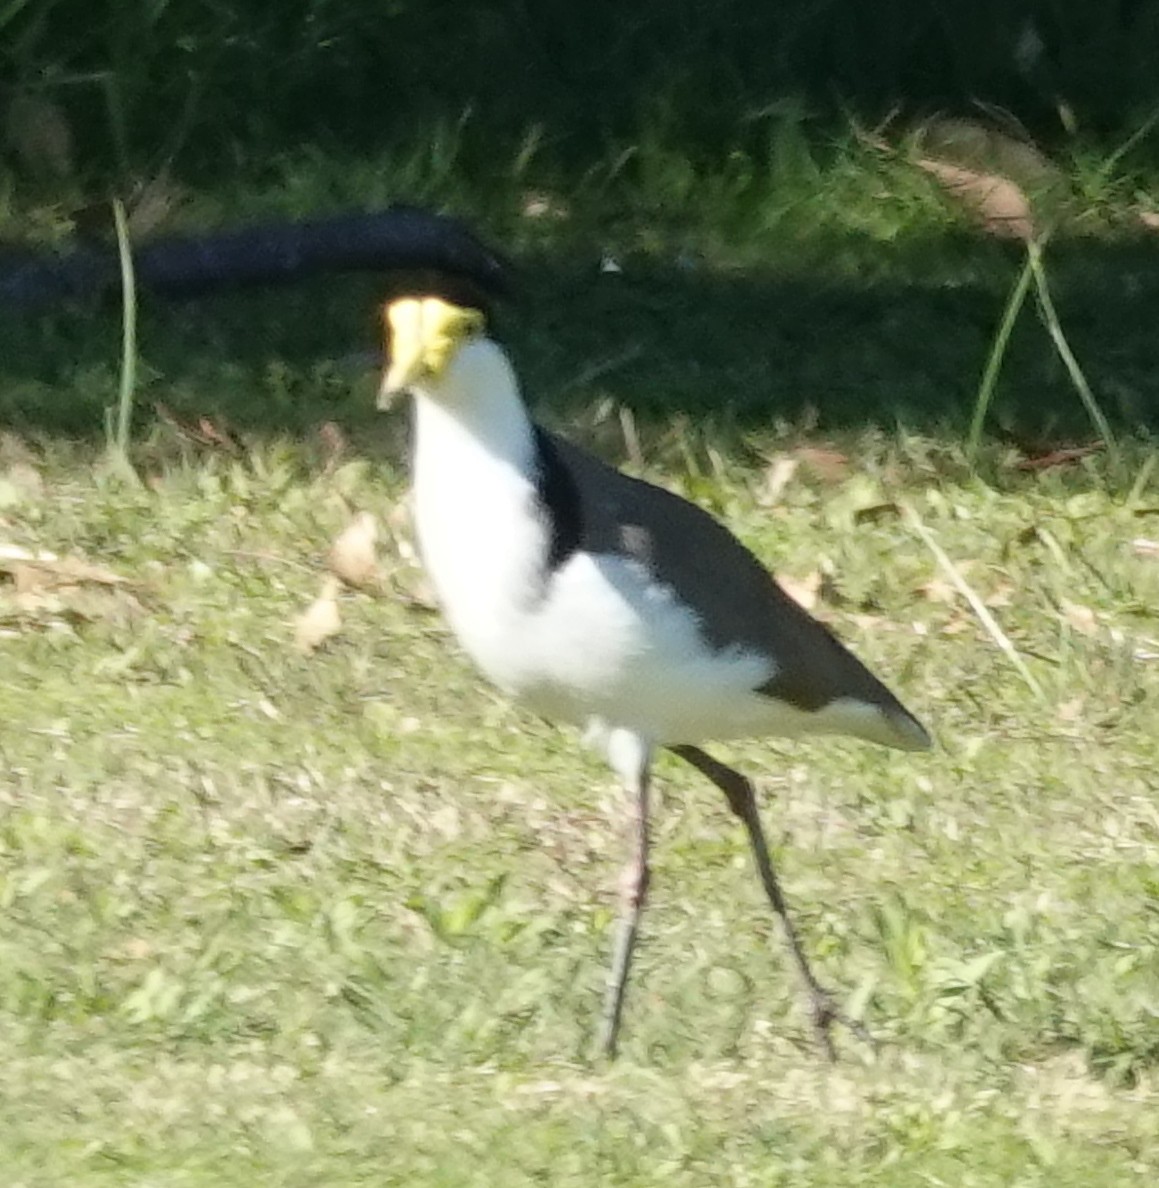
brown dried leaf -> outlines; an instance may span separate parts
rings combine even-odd
[[[76,585],[47,590],[14,590],[0,589],[0,622],[25,631],[97,622],[128,626],[145,613],[138,599],[127,590],[98,585]]]
[[[374,589],[381,584],[382,574],[378,564],[376,548],[379,532],[377,520],[371,512],[359,512],[337,539],[331,549],[328,558],[328,566],[334,574],[349,586],[360,589]]]
[[[1151,210],[1140,210],[1138,213],[1138,220],[1146,227],[1153,230],[1159,230],[1159,211]]]
[[[60,558],[47,551],[34,552],[16,545],[0,541],[0,618],[23,629],[40,629],[73,623],[100,622],[128,624],[144,613],[141,603],[125,588],[133,583],[110,570],[75,557]]]
[[[317,598],[298,618],[295,625],[295,646],[304,653],[310,654],[341,630],[341,618],[337,601],[340,588],[338,580],[333,577],[327,577]]]
[[[1031,205],[1020,187],[1005,177],[968,168],[932,158],[918,158],[916,164],[935,178],[952,198],[960,202],[979,218],[985,229],[996,236],[1031,241],[1036,235]]]
[[[196,423],[185,420],[177,415],[162,402],[156,402],[154,407],[159,418],[165,422],[181,437],[200,445],[219,449],[236,456],[244,451],[240,441],[228,426],[218,424],[206,416],[200,416]]]
[[[131,584],[127,579],[103,567],[95,565],[78,558],[67,557],[58,559],[44,553],[28,560],[9,562],[0,562],[0,569],[6,569],[12,580],[17,593],[27,593],[42,590],[57,590],[86,584],[112,587]]]

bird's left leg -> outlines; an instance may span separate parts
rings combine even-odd
[[[620,775],[631,801],[631,813],[629,855],[621,876],[619,917],[612,963],[607,984],[600,1040],[602,1050],[609,1057],[615,1056],[629,971],[649,882],[648,850],[649,840],[649,802],[651,747],[647,742],[626,731],[614,729],[608,737],[607,748],[609,759]]]
[[[831,1061],[837,1059],[829,1030],[834,1022],[842,1023],[861,1039],[873,1042],[863,1025],[843,1014],[837,1006],[831,993],[820,984],[814,975],[793,922],[774,870],[751,782],[740,773],[715,759],[697,747],[680,745],[668,748],[693,766],[724,792],[731,808],[745,826],[763,887],[770,902],[781,921],[792,956],[809,996],[814,1030],[826,1055]]]

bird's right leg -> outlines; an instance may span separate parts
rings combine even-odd
[[[642,740],[623,731],[613,731],[608,744],[609,757],[619,772],[631,801],[629,854],[621,876],[620,889],[620,909],[613,955],[605,997],[600,1040],[601,1050],[610,1058],[615,1057],[628,977],[649,881],[648,851],[649,835],[650,747]]]
[[[831,993],[819,983],[813,972],[789,912],[775,873],[752,785],[745,776],[696,747],[680,745],[668,748],[701,772],[724,793],[732,810],[745,825],[760,878],[767,896],[781,922],[793,958],[810,999],[812,1022],[819,1042],[829,1060],[836,1060],[836,1055],[830,1034],[832,1024],[839,1021],[865,1042],[873,1042],[864,1026],[843,1014],[837,1006]]]

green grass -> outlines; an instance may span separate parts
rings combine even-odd
[[[532,122],[548,149],[573,161],[599,158],[609,139],[632,135],[643,120],[665,121],[677,134],[682,156],[721,159],[763,137],[766,115],[791,103],[826,125],[849,109],[873,122],[902,104],[912,113],[968,110],[980,102],[1007,111],[1053,141],[1077,129],[1088,142],[1124,140],[1154,108],[1153,62],[1159,41],[1159,8],[1153,1],[1097,6],[1078,0],[1016,6],[996,0],[965,7],[919,0],[887,0],[869,10],[854,0],[784,0],[776,6],[747,0],[652,0],[635,4],[629,19],[614,0],[591,0],[581,8],[564,0],[367,3],[347,0],[283,0],[276,8],[231,0],[125,0],[93,6],[86,0],[8,0],[0,6],[0,75],[24,96],[47,97],[65,112],[75,131],[70,157],[89,178],[149,174],[175,161],[178,173],[224,181],[244,163],[270,160],[290,144],[324,144],[362,153],[398,148],[414,127],[461,114],[479,127],[492,149],[476,157],[485,166]],[[1103,190],[1098,161],[1090,162],[1092,189]],[[1040,52],[1025,56],[1028,36]]]
[[[1054,309],[1037,317],[1029,301],[1014,322],[983,402],[978,393],[1005,301],[1025,261],[1023,246],[978,235],[970,218],[903,154],[879,152],[851,132],[823,137],[796,106],[788,103],[761,115],[761,140],[718,161],[689,158],[663,120],[646,125],[582,171],[562,165],[543,130],[529,129],[510,156],[480,158],[487,140],[469,121],[421,127],[398,153],[357,159],[313,149],[273,156],[214,189],[182,192],[159,229],[174,232],[411,200],[462,213],[519,259],[518,306],[504,317],[502,332],[517,347],[532,395],[564,411],[583,408],[594,393],[659,417],[677,411],[749,423],[810,418],[826,429],[900,418],[911,427],[961,437],[982,404],[989,410],[988,428],[1021,445],[1093,437],[1092,415],[1103,414],[1117,431],[1159,427],[1159,340],[1152,332],[1159,301],[1159,239],[1136,218],[1159,177],[1151,164],[1126,164],[1111,150],[1059,158],[1040,224],[1055,231],[1043,251]],[[302,432],[327,413],[368,422],[369,410],[348,396],[366,353],[377,349],[381,279],[327,279],[287,291],[168,306],[140,296],[139,428],[158,397],[180,414],[221,413],[245,428]],[[104,306],[80,305],[61,318],[5,318],[0,325],[6,382],[0,385],[0,417],[21,431],[86,435],[117,397],[124,367],[110,348],[120,332],[116,294]],[[67,201],[47,205],[36,189],[15,185],[0,193],[0,237],[64,244],[72,225]],[[1085,392],[1048,329],[1054,315],[1091,388]],[[599,272],[607,254],[623,267],[618,275]]]
[[[136,455],[148,485],[126,489],[81,447],[33,447],[43,490],[9,485],[3,539],[94,560],[133,580],[133,599],[19,609],[4,594],[0,972],[0,1142],[9,1184],[236,1184],[473,1183],[1146,1184],[1158,1168],[1159,821],[1155,797],[1159,563],[1131,548],[1159,519],[1154,483],[1130,493],[1095,469],[1023,478],[992,457],[992,482],[970,479],[957,452],[923,438],[876,433],[841,440],[854,472],[838,480],[810,477],[807,457],[774,508],[760,506],[761,468],[728,460],[711,440],[658,427],[643,434],[648,474],[704,496],[770,565],[801,579],[823,564],[841,598],[824,611],[935,728],[940,748],[928,757],[895,756],[850,744],[754,742],[721,750],[758,779],[780,866],[815,961],[863,1013],[883,1046],[876,1057],[847,1041],[837,1070],[820,1063],[739,831],[715,792],[675,762],[661,762],[654,888],[617,1066],[589,1060],[613,913],[622,815],[610,774],[572,738],[515,711],[479,683],[433,616],[395,596],[345,595],[343,633],[310,659],[292,649],[292,619],[317,593],[322,557],[354,505],[389,517],[404,489],[390,433],[352,447],[353,459],[328,471],[310,443],[255,443],[236,459],[198,449],[159,429]],[[1002,624],[1044,691],[1037,700],[967,609],[935,584],[935,559],[884,502],[908,499]],[[732,440],[748,458],[792,455],[803,439],[789,429]],[[399,587],[414,577],[388,549]]]
[[[172,306],[140,295],[133,460],[139,487],[107,464],[100,430],[123,380],[116,305],[0,322],[0,543],[84,557],[134,584],[23,594],[0,572],[0,1153],[8,1185],[636,1184],[1151,1185],[1159,1168],[1158,560],[1139,542],[1159,538],[1154,249],[1101,214],[1092,235],[1052,239],[1045,262],[1065,336],[1118,436],[1121,455],[1028,474],[1008,441],[1090,440],[1090,421],[1045,330],[1027,313],[1013,327],[976,468],[962,445],[1021,250],[969,235],[923,177],[850,143],[821,154],[783,131],[776,170],[697,170],[645,140],[572,188],[524,161],[468,199],[451,142],[385,167],[291,160],[272,182],[190,198],[185,224],[407,196],[467,210],[520,256],[524,301],[499,319],[540,413],[616,461],[641,446],[637,469],[703,502],[785,576],[827,575],[822,612],[935,730],[936,752],[904,757],[846,743],[754,741],[719,750],[757,779],[777,861],[816,966],[881,1041],[876,1055],[843,1036],[837,1069],[821,1064],[739,829],[715,791],[675,761],[660,761],[654,882],[617,1065],[590,1058],[616,899],[623,813],[610,773],[573,738],[516,711],[481,683],[413,592],[417,578],[393,539],[383,551],[393,578],[381,595],[344,594],[342,633],[308,659],[293,648],[294,619],[318,593],[328,546],[357,509],[391,522],[405,489],[403,417],[373,414],[376,281],[362,278]],[[951,585],[906,512],[911,508],[1015,646],[1029,682]],[[562,203],[561,221],[523,215],[529,190]],[[776,499],[767,497],[767,467],[785,457],[799,464]],[[238,437],[206,446],[199,416]],[[323,423],[342,425],[348,445],[338,458]],[[601,252],[615,252],[625,271],[600,274]]]

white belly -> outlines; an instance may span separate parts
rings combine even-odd
[[[629,729],[656,742],[686,742],[775,731],[773,704],[752,691],[775,672],[769,659],[737,649],[714,653],[705,643],[693,614],[679,603],[670,589],[652,581],[638,563],[611,555],[576,554],[543,582],[546,530],[533,520],[512,525],[508,536],[454,534],[459,546],[440,540],[439,529],[420,531],[424,557],[448,622],[467,653],[497,686],[545,717],[581,723],[593,718]]]
[[[619,726],[659,745],[802,733],[849,733],[873,738],[881,729],[875,707],[840,698],[816,712],[801,711],[754,691],[777,671],[772,659],[739,649],[713,650],[706,644],[693,615],[668,588],[651,580],[637,563],[617,556],[576,554],[542,586],[537,567],[489,569],[479,556],[473,583],[439,581],[437,562],[431,571],[448,620],[465,650],[490,680],[515,699],[549,719],[594,725],[597,736]]]

